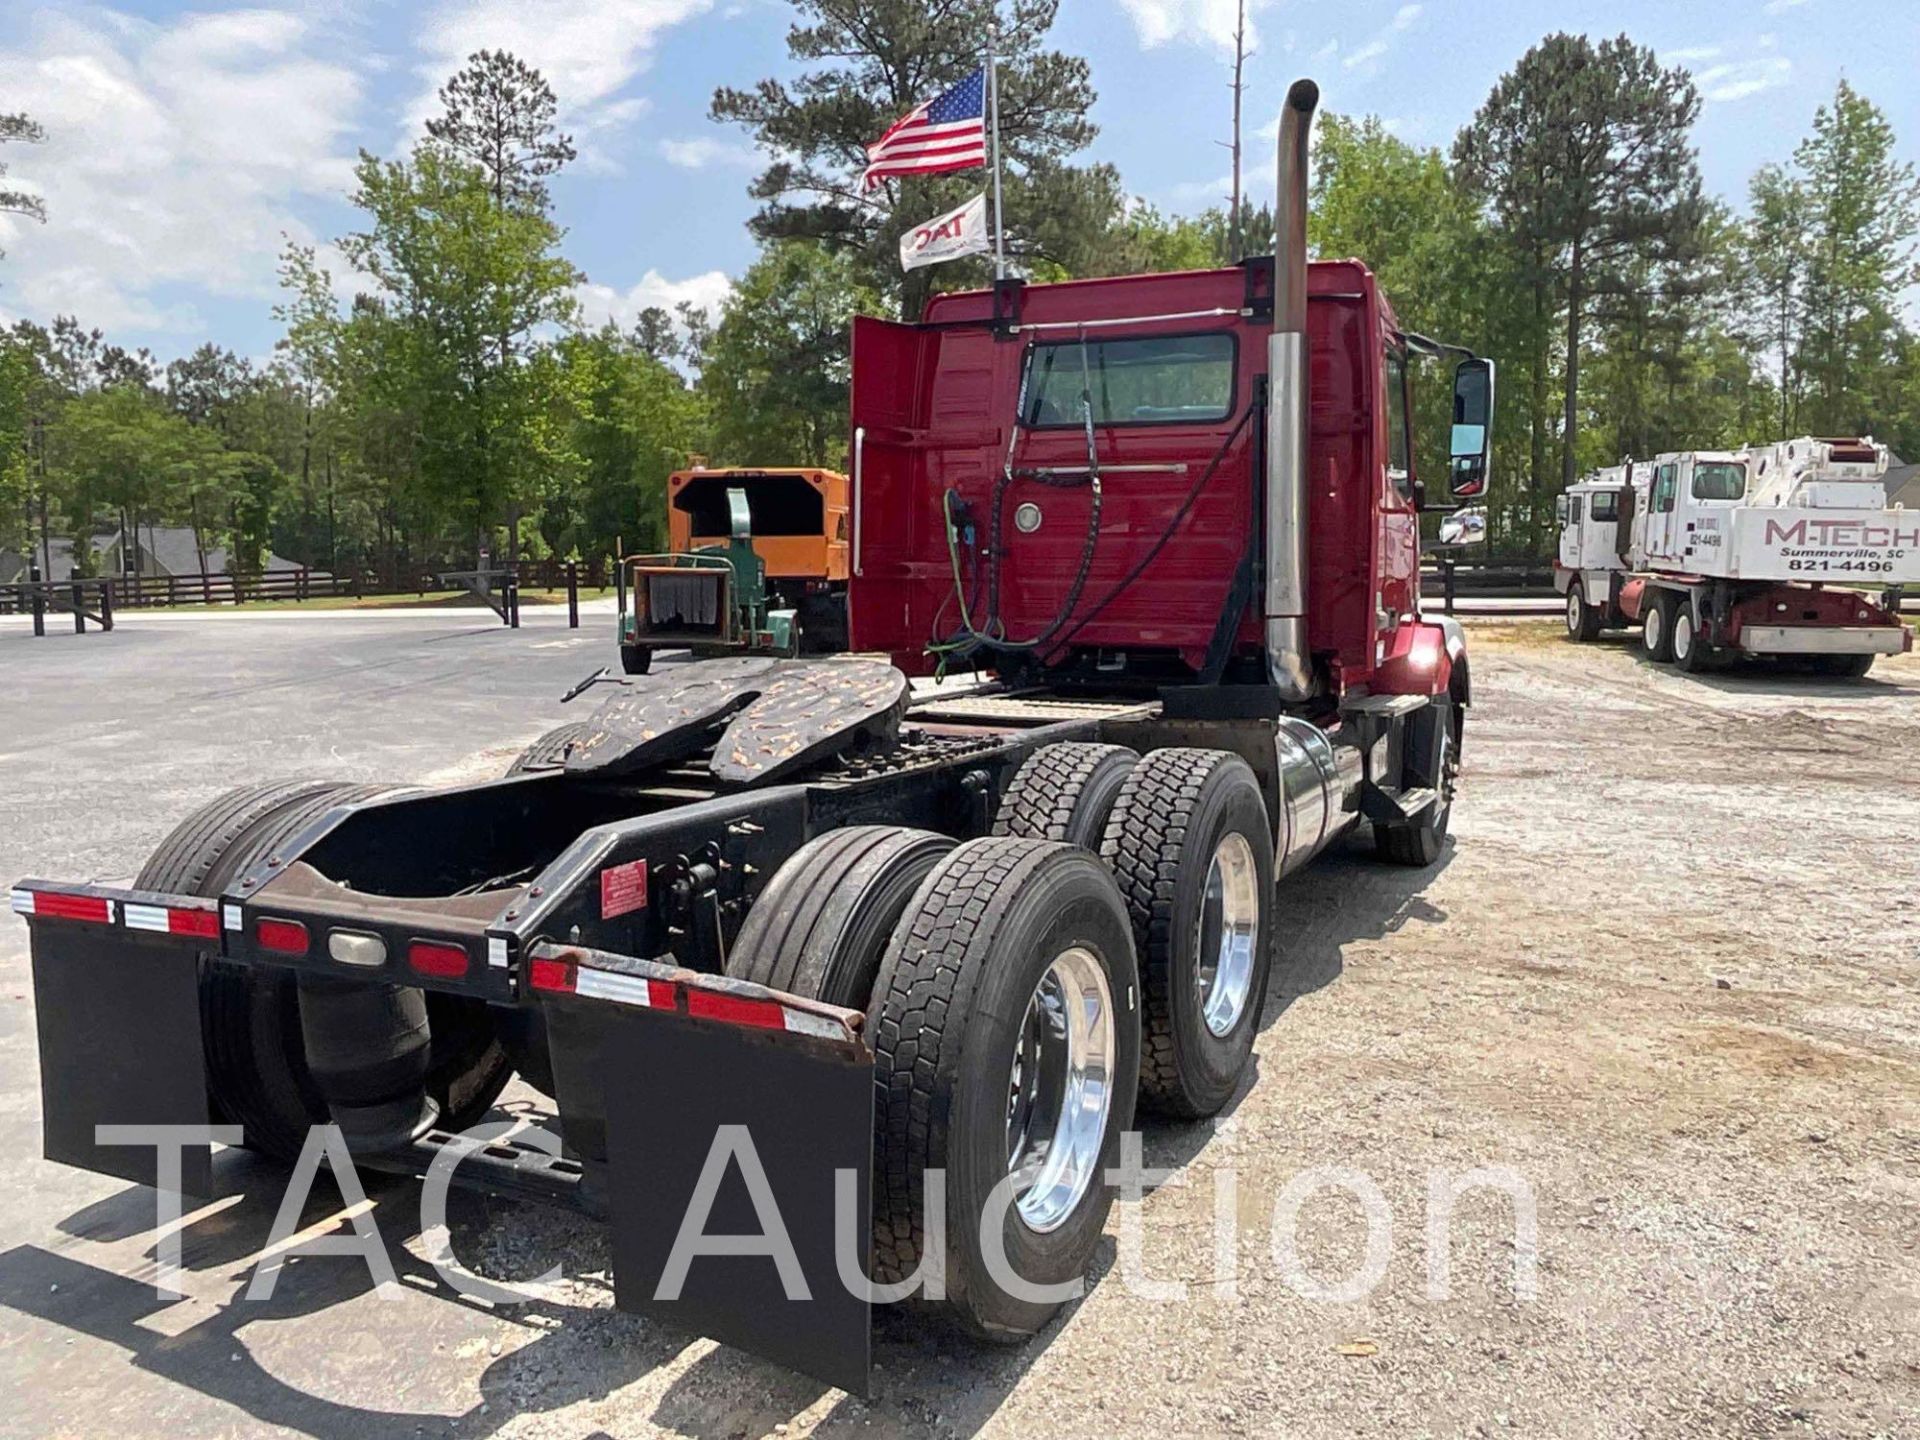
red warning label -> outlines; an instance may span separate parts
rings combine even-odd
[[[607,868],[601,872],[600,885],[602,919],[609,919],[645,908],[648,903],[648,863],[643,859]]]

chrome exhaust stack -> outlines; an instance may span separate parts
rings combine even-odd
[[[1307,274],[1308,142],[1319,93],[1315,82],[1304,78],[1291,85],[1280,121],[1275,212],[1274,327],[1268,343],[1268,392],[1264,620],[1269,679],[1286,701],[1309,699],[1314,687],[1306,634],[1308,413]]]

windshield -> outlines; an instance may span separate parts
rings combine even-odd
[[[1692,494],[1695,499],[1729,501],[1743,498],[1745,491],[1745,473],[1743,464],[1736,462],[1702,462],[1695,463],[1692,481]]]

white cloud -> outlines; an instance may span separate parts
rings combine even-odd
[[[732,288],[732,279],[718,269],[675,281],[650,268],[639,280],[623,291],[605,284],[591,282],[581,285],[576,292],[586,324],[596,327],[610,319],[623,328],[632,324],[643,310],[654,306],[673,312],[685,301],[714,317]]]
[[[0,95],[47,127],[48,143],[8,154],[15,178],[47,199],[49,224],[0,220],[8,300],[38,317],[71,310],[91,325],[189,331],[201,323],[191,306],[157,294],[168,286],[198,287],[217,296],[267,296],[275,289],[275,261],[285,233],[310,238],[291,210],[302,197],[340,194],[351,185],[352,149],[347,140],[361,101],[361,83],[348,66],[326,56],[330,44],[308,15],[288,11],[245,10],[187,15],[160,25],[113,12],[87,12],[84,17],[41,11],[14,47],[0,51]]]
[[[1788,84],[1792,76],[1792,62],[1783,55],[1764,58],[1719,64],[1697,72],[1693,80],[1706,102],[1725,102],[1738,100]]]
[[[543,73],[559,100],[562,123],[572,131],[585,159],[591,157],[593,135],[616,127],[640,113],[631,97],[622,98],[619,92],[650,65],[657,42],[668,29],[712,8],[710,0],[495,0],[441,0],[429,12],[416,41],[422,58],[415,68],[424,86],[406,110],[407,135],[421,134],[426,119],[438,112],[437,89],[479,49],[506,50]]]
[[[668,163],[678,168],[700,170],[718,167],[752,168],[760,162],[760,154],[750,145],[708,136],[681,139],[665,138],[658,142],[659,152]]]
[[[1365,66],[1365,74],[1373,73],[1375,62],[1387,53],[1397,36],[1411,28],[1421,16],[1425,7],[1417,2],[1400,6],[1390,21],[1366,42],[1346,56],[1342,61],[1343,69],[1354,70]]]
[[[1121,5],[1132,20],[1140,47],[1150,50],[1174,41],[1209,45],[1231,54],[1234,45],[1238,0],[1121,0]],[[1249,0],[1245,42],[1250,52],[1258,40],[1252,16],[1266,7],[1270,0]]]
[[[1768,0],[1763,9],[1763,13],[1770,16],[1782,14],[1807,4],[1810,0]]]
[[[1724,52],[1720,45],[1705,45],[1679,48],[1661,52],[1657,58],[1663,65],[1686,64],[1718,58]]]
[[[1329,39],[1313,53],[1312,59],[1317,63],[1330,60],[1339,52],[1339,41],[1335,39]]]

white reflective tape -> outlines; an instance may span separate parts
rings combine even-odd
[[[21,889],[13,889],[10,893],[10,908],[15,913],[23,915],[31,915],[35,913],[33,892]]]
[[[106,900],[106,920],[108,924],[114,923],[118,901]]]
[[[508,946],[505,938],[489,936],[487,943],[488,965],[493,968],[505,968],[509,967]]]
[[[169,913],[166,907],[129,903],[124,906],[124,918],[127,928],[164,933],[170,933]]]
[[[226,931],[239,932],[243,929],[241,907],[234,905],[224,905],[223,910],[223,926]]]
[[[840,1022],[793,1008],[782,1006],[785,1029],[789,1032],[812,1035],[835,1040],[847,1039],[845,1028]]]
[[[626,1004],[651,1008],[649,982],[644,978],[582,968],[577,973],[575,992],[579,996],[604,999]]]

